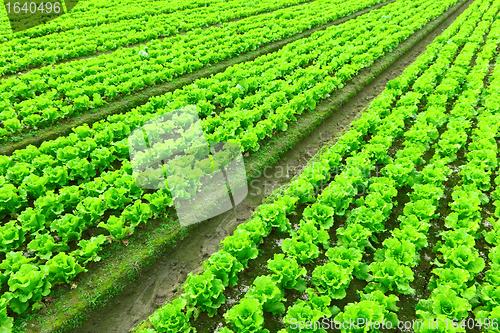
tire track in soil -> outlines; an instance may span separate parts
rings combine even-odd
[[[237,226],[245,221],[262,201],[267,196],[275,189],[289,182],[323,146],[348,129],[350,124],[365,110],[373,99],[383,91],[387,82],[397,77],[424,51],[426,47],[450,25],[474,0],[468,0],[396,61],[329,117],[310,134],[284,155],[273,167],[269,167],[263,175],[252,182],[249,187],[249,195],[236,209],[236,217],[233,211],[203,222],[185,239],[151,267],[143,271],[137,281],[124,289],[122,293],[109,301],[105,307],[92,312],[89,319],[85,321],[82,326],[74,331],[78,333],[127,332],[150,315],[167,300],[175,298],[181,293],[180,287],[190,271],[196,272],[201,270],[201,263],[218,250],[220,240],[233,233]]]

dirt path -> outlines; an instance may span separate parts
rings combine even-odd
[[[74,331],[80,333],[127,332],[141,321],[145,319],[159,306],[179,293],[178,288],[185,280],[189,272],[199,270],[202,262],[218,249],[219,243],[224,237],[231,234],[239,223],[245,221],[266,196],[276,188],[287,183],[309,160],[323,146],[348,127],[351,123],[385,87],[386,82],[400,75],[406,67],[414,61],[436,37],[440,35],[474,0],[469,0],[396,61],[318,127],[308,136],[287,153],[272,167],[268,167],[261,176],[250,183],[248,197],[237,207],[236,214],[229,212],[218,217],[204,222],[176,247],[154,265],[142,273],[138,281],[120,295],[109,301],[107,305],[91,314],[91,318]]]

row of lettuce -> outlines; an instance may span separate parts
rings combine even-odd
[[[0,27],[0,40],[4,42],[9,40],[27,38],[33,38],[76,29],[93,26],[100,26],[105,24],[114,23],[124,19],[134,19],[142,16],[174,13],[186,10],[209,6],[223,2],[222,0],[190,0],[182,1],[178,0],[170,1],[149,1],[148,6],[144,6],[141,0],[124,0],[118,5],[111,1],[80,0],[77,5],[68,13],[44,24],[25,30],[13,34],[8,19],[6,7],[0,7],[0,16],[2,20]]]
[[[467,144],[466,160],[460,168],[460,180],[453,189],[449,206],[450,212],[444,219],[445,230],[440,233],[441,240],[433,250],[439,253],[433,264],[435,277],[431,281],[428,288],[433,291],[428,300],[421,300],[417,307],[417,312],[422,318],[436,317],[443,323],[456,320],[456,331],[463,332],[472,328],[469,321],[469,313],[473,310],[477,325],[489,332],[498,332],[499,310],[495,304],[495,285],[491,283],[491,271],[485,273],[487,277],[482,283],[476,282],[485,267],[485,261],[477,249],[476,239],[483,238],[489,243],[496,245],[492,237],[496,231],[488,228],[480,228],[483,221],[482,212],[489,201],[487,194],[491,187],[492,173],[496,171],[498,150],[496,139],[499,135],[499,114],[496,102],[497,98],[500,67],[497,56],[495,68],[489,79],[489,85],[485,89],[483,80],[490,70],[490,62],[494,58],[499,41],[499,22],[495,21],[492,27],[491,36],[483,50],[477,57],[473,71],[466,77],[467,92],[459,98],[451,112],[454,123],[443,136],[448,141],[446,146],[442,145],[443,149],[441,155],[434,158],[433,162],[443,159],[447,162],[456,160],[456,153]],[[492,249],[489,253],[491,270],[495,268],[496,249]],[[467,140],[467,135],[472,131],[470,143]],[[496,226],[495,220],[492,216],[489,220]],[[485,101],[480,105],[481,98]]]
[[[219,328],[219,332],[264,332],[264,311],[274,314],[285,314],[283,321],[288,327],[279,332],[323,332],[316,327],[293,328],[298,322],[311,323],[334,316],[335,321],[342,323],[364,319],[366,323],[385,323],[386,327],[397,325],[398,297],[390,293],[416,294],[409,284],[414,278],[412,269],[420,260],[419,251],[428,246],[427,239],[431,219],[435,217],[438,202],[443,194],[443,184],[451,170],[446,166],[456,158],[456,154],[468,138],[458,133],[473,116],[480,92],[499,39],[497,17],[500,1],[476,1],[397,79],[389,82],[385,91],[372,103],[371,107],[336,144],[321,156],[322,160],[307,168],[275,203],[261,206],[250,221],[238,227],[234,235],[223,240],[220,250],[204,263],[204,274],[190,276],[184,285],[185,293],[150,316],[151,329],[142,327],[141,332],[163,332],[194,331],[193,321],[202,310],[213,316],[225,300],[223,293],[226,287],[236,285],[239,273],[259,254],[258,248],[272,228],[291,235],[281,243],[282,254],[276,254],[267,266],[272,275],[258,276],[241,300],[224,314],[225,321],[230,327]],[[393,201],[403,187],[410,188],[410,202],[405,205],[398,226],[374,253],[370,266],[362,261],[367,249],[375,250],[372,244],[378,235],[387,231],[385,225],[394,205]],[[442,309],[449,309],[450,292],[444,296],[436,292],[430,302],[421,300],[421,308],[428,306],[431,312],[421,310],[417,313],[429,323],[436,319],[444,320]],[[348,304],[343,310],[332,306],[332,301],[344,298],[353,277],[367,281],[365,292],[360,294],[361,301]],[[485,138],[491,145],[478,150],[491,157],[492,139],[481,130],[496,128],[494,110],[485,111],[479,128],[475,133],[478,139]],[[355,202],[358,207],[351,211],[343,227],[336,230],[336,245],[331,247],[328,230],[334,225],[334,216],[343,217],[361,189],[367,189],[367,196]],[[286,288],[308,293],[307,300],[299,299],[291,308],[285,309],[283,296]],[[287,217],[298,203],[309,203],[302,215],[298,230],[291,232],[292,227]],[[310,278],[310,289],[304,279],[306,271],[302,264],[317,263],[321,246],[326,252],[328,263],[316,266]],[[407,138],[393,160],[387,153],[396,137]],[[346,164],[319,196],[314,197],[320,185],[329,181],[330,172],[341,166],[344,159]],[[423,157],[437,140],[434,158],[417,173],[417,167],[424,162]],[[368,179],[370,171],[376,165],[384,165],[381,178]],[[445,105],[458,97],[454,108],[448,116]],[[475,67],[470,71],[471,59],[482,46],[482,51],[477,57]],[[450,276],[446,268],[433,271],[438,276]],[[445,286],[451,279],[434,279]],[[409,130],[404,129],[412,118],[416,119]],[[415,117],[423,101],[428,105]],[[422,325],[421,332],[430,332],[430,326]],[[451,285],[462,289],[465,285],[459,282]],[[448,129],[439,138],[439,133],[447,124]],[[492,85],[491,86],[490,97],[498,89]],[[484,36],[490,34],[483,48]],[[480,159],[485,155],[469,154]],[[469,289],[464,295],[476,294]],[[488,240],[497,234],[489,233]]]
[[[302,3],[306,0],[280,0],[251,3],[247,1],[236,0],[234,1],[215,3],[205,7],[189,9],[172,13],[157,13],[150,15],[142,15],[137,17],[103,25],[84,27],[54,34],[33,38],[28,37],[13,39],[0,44],[0,54],[2,61],[0,65],[0,72],[8,74],[15,73],[30,68],[57,63],[63,60],[84,56],[89,56],[95,53],[115,50],[121,47],[154,39],[176,35],[181,32],[189,31],[246,17]],[[164,5],[158,7],[158,11],[163,10]]]
[[[123,48],[110,54],[103,54],[96,57],[35,69],[22,74],[3,79],[0,84],[0,93],[3,101],[0,105],[0,118],[2,122],[0,138],[51,124],[57,120],[94,109],[119,98],[162,83],[168,82],[181,75],[190,73],[208,65],[220,62],[271,43],[332,21],[363,9],[382,0],[366,0],[354,2],[320,0],[251,17],[219,26],[212,26],[202,32],[197,29],[162,40],[153,40],[140,47]]]

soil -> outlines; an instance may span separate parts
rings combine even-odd
[[[433,30],[359,92],[291,150],[284,154],[274,166],[265,168],[263,173],[249,184],[249,196],[232,211],[199,224],[198,228],[166,255],[160,259],[151,267],[142,272],[138,281],[130,288],[108,302],[106,306],[90,314],[90,318],[79,328],[74,331],[79,333],[126,332],[151,315],[158,306],[180,294],[180,287],[185,280],[189,272],[198,272],[201,268],[201,263],[217,250],[222,239],[231,234],[239,224],[246,220],[261,202],[275,189],[289,182],[323,146],[328,144],[348,128],[352,121],[356,119],[375,97],[382,92],[387,81],[395,78],[423,52],[427,46],[449,26],[473,1],[469,0],[460,7]]]

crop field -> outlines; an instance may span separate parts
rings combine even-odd
[[[455,332],[500,333],[500,187],[498,148],[500,141],[500,0],[125,0],[119,3],[105,0],[81,0],[75,7],[55,19],[24,30],[12,32],[8,5],[3,6],[0,23],[0,304],[0,333],[18,332],[255,333],[397,332],[402,333]]]

